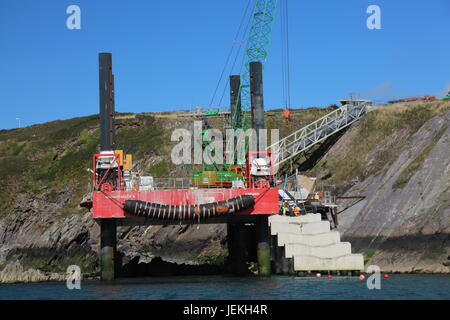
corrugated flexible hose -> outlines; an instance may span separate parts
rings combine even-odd
[[[136,200],[126,200],[124,204],[124,210],[133,215],[159,220],[185,220],[204,219],[223,216],[241,211],[251,207],[255,202],[253,196],[249,195],[240,195],[240,196],[221,201],[204,204],[192,205],[167,205],[151,202]]]

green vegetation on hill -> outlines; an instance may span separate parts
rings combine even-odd
[[[152,116],[146,116],[138,115],[134,120],[122,122],[127,125],[122,127],[117,130],[116,139],[116,148],[124,150],[128,153],[132,154],[136,158],[146,155],[150,155],[160,150],[164,144],[167,144],[167,141],[170,141],[170,136],[168,136],[164,127]]]
[[[95,131],[90,135],[87,130],[93,130],[98,122],[98,116],[90,116],[50,122],[17,129],[0,131],[0,160],[2,164],[0,168],[0,178],[3,183],[0,199],[0,214],[10,206],[17,193],[27,193],[37,194],[46,189],[51,192],[58,190],[61,186],[73,181],[77,184],[86,181],[87,175],[86,169],[89,165],[89,158],[97,147],[98,135]]]
[[[302,109],[291,109],[291,115],[290,120],[285,119],[283,115],[284,110],[282,109],[270,110],[266,112],[265,119],[265,125],[267,129],[280,129],[279,134],[280,138],[284,137],[295,131],[324,116],[335,109],[335,107],[321,108],[312,107],[314,108]]]
[[[13,201],[18,193],[26,193],[34,195],[46,192],[50,201],[58,201],[58,194],[62,187],[70,186],[73,195],[67,205],[64,214],[74,213],[82,196],[87,192],[91,177],[87,169],[92,166],[92,156],[97,150],[99,142],[98,115],[75,118],[67,120],[60,120],[13,130],[0,130],[0,160],[3,164],[0,168],[0,178],[3,182],[2,191],[0,195],[0,216],[14,205]],[[131,117],[118,117],[116,135],[116,148],[132,154],[135,163],[140,160],[157,156],[161,157],[150,167],[149,172],[156,177],[167,177],[172,170],[169,154],[171,149],[170,136],[173,129],[180,126],[189,127],[194,119],[173,117],[174,118],[162,118],[149,114],[137,114]],[[292,109],[290,121],[283,118],[283,110],[271,110],[266,112],[265,120],[267,129],[280,129],[280,138],[306,125],[332,111],[335,107],[324,108]],[[220,118],[209,118],[208,121],[212,127],[222,130],[225,120]],[[338,161],[332,165],[336,168],[342,164]],[[346,173],[342,173],[342,179],[346,178]]]
[[[0,178],[3,184],[0,196],[0,216],[13,206],[13,200],[18,193],[27,193],[31,196],[47,192],[50,201],[57,201],[57,195],[63,186],[70,186],[73,195],[62,214],[67,213],[74,213],[82,196],[87,192],[91,177],[87,169],[92,167],[92,155],[97,152],[99,143],[98,115],[56,121],[17,129],[0,131]],[[138,116],[134,119],[117,121],[117,148],[123,148],[126,152],[131,153],[137,158],[160,153],[164,147],[165,141],[170,141],[170,136],[164,125],[151,116]],[[165,173],[169,169],[161,165],[154,170],[160,173]]]
[[[415,132],[426,122],[433,117],[442,114],[450,109],[450,102],[435,101],[427,103],[415,104],[397,104],[380,107],[368,113],[358,124],[351,127],[348,135],[352,137],[347,149],[326,157],[316,165],[313,171],[321,176],[324,184],[334,184],[344,189],[348,187],[354,179],[363,180],[370,175],[376,174],[385,166],[396,159],[400,150],[407,142],[409,138]],[[402,177],[397,186],[407,181],[411,173],[423,160],[426,154],[417,155],[416,161],[407,170]],[[429,152],[432,146],[422,152]]]

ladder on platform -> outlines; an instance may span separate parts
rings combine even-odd
[[[276,142],[268,147],[267,150],[271,150],[274,155],[274,165],[277,166],[301,153],[334,134],[347,127],[361,118],[366,112],[366,108],[369,104],[368,102],[350,101],[348,103],[331,112],[315,121]]]

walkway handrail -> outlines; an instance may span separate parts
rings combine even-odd
[[[274,151],[274,161],[275,165],[279,165],[285,161],[295,156],[318,143],[337,132],[343,129],[361,118],[365,112],[368,104],[367,102],[358,102],[344,105],[311,123],[289,135],[266,148]]]

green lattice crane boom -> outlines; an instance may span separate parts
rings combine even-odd
[[[237,113],[231,115],[231,126],[235,129],[248,129],[248,115],[251,111],[250,73],[249,66],[250,62],[259,61],[264,65],[267,57],[272,33],[272,29],[275,18],[278,0],[255,0],[255,4],[252,12],[250,29],[243,61],[240,74],[240,85],[236,105],[241,105],[240,117]],[[228,185],[234,180],[241,180],[245,178],[239,173],[231,171],[235,166],[224,165],[222,170],[218,170],[217,164],[213,163],[213,168],[205,167],[202,172],[192,172],[193,184],[197,186]],[[215,169],[214,182],[211,181],[211,169]],[[246,143],[246,151],[248,151],[248,146]],[[235,163],[239,166],[243,163]],[[208,177],[205,176],[208,172]]]
[[[272,33],[273,23],[275,19],[276,11],[278,0],[256,0],[252,14],[252,19],[243,62],[241,69],[240,80],[240,87],[238,92],[236,105],[241,105],[241,117],[236,113],[231,115],[232,128],[237,129],[246,129],[249,127],[247,119],[248,115],[251,111],[250,74],[249,65],[250,62],[259,61],[264,65],[267,57]]]

